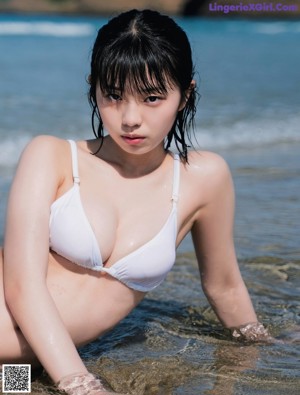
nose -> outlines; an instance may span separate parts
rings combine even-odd
[[[131,100],[133,101],[123,103],[122,116],[122,126],[127,129],[134,129],[140,126],[142,121],[140,110],[140,108],[138,104],[135,100]]]

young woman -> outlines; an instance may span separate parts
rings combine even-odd
[[[0,362],[41,364],[60,388],[70,394],[106,394],[103,384],[88,373],[75,348],[100,336],[119,322],[142,300],[146,293],[159,285],[173,266],[176,248],[188,232],[192,232],[204,292],[223,325],[232,330],[234,336],[252,340],[269,338],[267,331],[258,321],[238,267],[232,237],[234,206],[234,194],[230,173],[224,160],[212,152],[187,152],[187,133],[195,115],[196,87],[190,46],[185,33],[173,20],[156,12],[133,10],[120,15],[100,29],[92,53],[89,97],[93,111],[94,140],[73,142],[47,136],[36,137],[24,150],[12,185],[8,206],[5,240],[1,265],[0,314]],[[169,151],[172,140],[180,153],[174,154]]]

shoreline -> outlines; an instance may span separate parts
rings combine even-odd
[[[0,0],[0,14],[35,14],[39,15],[43,14],[71,16],[110,16],[134,8],[140,9],[151,8],[163,13],[172,15],[192,17],[223,18],[271,19],[278,19],[299,20],[300,16],[300,5],[297,0],[285,0],[282,2],[279,0],[271,0],[267,2],[262,0],[165,0],[161,1],[157,0],[153,0],[150,8],[147,0],[129,0],[125,3],[119,0],[111,0],[110,2],[95,0],[39,0],[38,2],[34,0]]]

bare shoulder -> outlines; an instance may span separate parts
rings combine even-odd
[[[190,151],[188,158],[189,162],[185,168],[187,172],[190,176],[195,178],[195,181],[201,177],[201,181],[206,178],[210,179],[212,177],[217,180],[219,180],[230,175],[230,171],[227,162],[220,155],[213,152],[207,151]]]
[[[30,153],[35,153],[33,152],[45,154],[48,153],[50,154],[55,152],[58,153],[61,151],[65,150],[67,145],[67,141],[54,136],[46,135],[41,135],[34,137],[27,145],[24,150],[24,154],[30,151]]]
[[[192,185],[193,193],[200,193],[204,200],[208,199],[212,199],[214,195],[218,194],[225,189],[232,189],[232,182],[231,173],[228,164],[221,155],[208,151],[190,151],[188,158],[189,163],[184,168],[184,172],[189,184]]]
[[[69,144],[66,140],[58,138],[54,136],[46,135],[40,135],[35,137],[28,143],[23,152],[21,157],[26,159],[28,161],[34,161],[38,162],[41,161],[45,166],[47,163],[47,161],[51,161],[53,165],[53,159],[57,165],[58,165],[65,160],[65,158],[70,150]]]
[[[61,179],[64,175],[66,167],[67,161],[70,161],[70,152],[69,143],[65,140],[53,136],[45,135],[40,135],[33,138],[26,146],[21,156],[17,173],[29,172],[36,175],[40,174],[42,175]]]

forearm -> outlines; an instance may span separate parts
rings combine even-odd
[[[39,286],[32,290],[26,288],[15,292],[8,292],[7,302],[10,310],[14,318],[18,324],[23,334],[39,360],[55,383],[63,377],[78,372],[85,372],[87,371],[74,345],[70,336],[65,327],[53,301],[45,286]]]
[[[242,279],[239,283],[234,286],[226,286],[218,288],[206,288],[204,291],[211,305],[217,316],[225,328],[239,327],[248,323],[257,321],[257,317],[247,289]]]
[[[256,341],[270,341],[272,338],[267,329],[258,321],[248,292],[242,280],[237,287],[230,288],[217,292],[206,292],[209,301],[217,316],[224,326],[224,327],[229,329],[233,338],[237,340]]]

